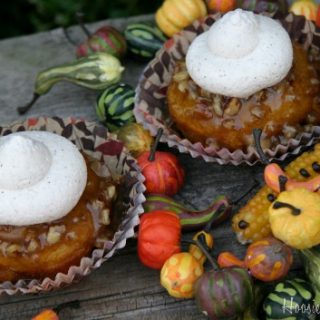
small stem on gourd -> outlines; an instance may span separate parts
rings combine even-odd
[[[84,14],[81,12],[77,12],[76,14],[76,18],[79,25],[83,31],[87,36],[87,37],[91,37],[92,34],[91,33],[85,25],[84,22],[84,18],[83,20]]]
[[[160,139],[163,133],[163,129],[161,128],[159,128],[153,145],[148,158],[149,161],[152,162],[155,160],[155,155],[158,145],[160,141]]]
[[[17,110],[20,115],[22,115],[26,113],[33,105],[38,99],[40,96],[39,94],[35,93],[34,92],[32,100],[27,104],[24,106],[18,107]]]
[[[287,208],[291,210],[292,214],[296,216],[301,214],[301,210],[292,205],[291,204],[278,201],[276,201],[273,205],[273,207],[274,209]]]
[[[286,176],[280,175],[278,179],[279,183],[279,188],[280,192],[282,192],[286,190],[286,184],[288,180],[288,178]]]
[[[212,266],[215,271],[219,270],[220,269],[217,263],[214,258],[210,255],[208,251],[202,243],[198,240],[193,240],[195,243],[200,249],[206,257]]]
[[[74,46],[77,47],[78,45],[70,36],[67,29],[66,28],[62,28],[64,35],[69,43]]]
[[[268,157],[264,152],[261,145],[261,138],[262,130],[260,129],[255,128],[254,130],[253,128],[253,134],[255,146],[257,152],[263,164],[267,164],[270,162]]]

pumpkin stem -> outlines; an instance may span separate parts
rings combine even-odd
[[[288,178],[286,176],[282,175],[280,175],[278,179],[279,181],[279,188],[280,192],[282,192],[286,190],[286,184],[288,180]]]
[[[253,128],[253,133],[255,148],[259,156],[259,157],[263,164],[267,164],[270,163],[269,158],[264,152],[261,145],[261,138],[262,130],[257,128],[255,128],[254,130]]]
[[[212,266],[215,271],[217,271],[220,269],[218,264],[216,260],[212,257],[208,251],[208,250],[205,246],[202,241],[200,241],[197,239],[188,241],[187,242],[197,245],[206,257]],[[204,235],[200,235],[199,237],[201,240],[201,237],[204,238]],[[205,244],[205,239],[204,242]]]
[[[34,92],[32,100],[27,104],[24,106],[18,107],[17,110],[20,115],[22,115],[26,113],[33,105],[38,99],[40,96],[39,94],[35,93]]]
[[[154,142],[152,147],[150,153],[148,160],[151,162],[153,162],[155,159],[155,155],[158,145],[160,141],[160,139],[163,133],[163,129],[161,128],[159,128]]]
[[[83,12],[76,12],[76,18],[79,25],[83,31],[86,35],[88,37],[90,37],[92,34],[91,33],[85,25],[84,22],[84,16]]]
[[[292,205],[291,204],[282,202],[276,201],[273,206],[274,209],[287,208],[289,208],[292,212],[292,214],[296,216],[301,214],[301,210]]]

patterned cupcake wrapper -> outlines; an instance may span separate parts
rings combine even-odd
[[[191,25],[168,40],[152,61],[148,64],[141,77],[136,90],[136,99],[134,112],[137,122],[142,123],[144,127],[150,131],[152,135],[156,135],[157,129],[162,128],[164,131],[161,141],[166,143],[171,147],[176,147],[182,153],[189,153],[193,158],[200,157],[209,162],[216,162],[220,164],[229,164],[238,165],[244,163],[249,165],[253,165],[261,161],[257,153],[252,147],[249,151],[236,150],[232,152],[225,148],[219,148],[212,146],[205,147],[202,143],[193,143],[182,136],[172,128],[172,121],[168,113],[166,99],[166,95],[167,89],[171,81],[174,68],[176,62],[184,58],[193,39],[198,35],[208,30],[213,23],[222,16],[218,13],[196,21]],[[313,22],[307,20],[301,16],[296,16],[290,13],[280,21],[289,34],[292,40],[295,40],[302,44],[306,50],[313,50],[318,53],[320,49],[320,31]],[[272,159],[283,160],[290,154],[298,154],[303,146],[308,146],[313,144],[319,139],[320,127],[315,126],[308,132],[301,133],[294,138],[288,140],[287,144],[279,144],[273,149],[265,149],[266,154]]]
[[[103,170],[106,175],[115,178],[123,177],[121,180],[121,187],[125,194],[123,206],[124,213],[112,240],[104,242],[104,249],[94,249],[90,256],[82,258],[79,265],[70,267],[67,273],[59,273],[53,278],[46,278],[42,280],[32,279],[22,279],[14,283],[7,281],[0,284],[0,294],[5,293],[11,295],[18,293],[34,293],[61,288],[79,280],[90,273],[91,271],[100,267],[102,263],[111,258],[116,251],[122,248],[126,245],[126,240],[134,236],[134,229],[139,223],[139,216],[143,211],[142,203],[146,200],[143,194],[145,190],[143,183],[144,179],[139,170],[135,160],[124,148],[122,143],[116,140],[114,136],[108,133],[106,128],[100,126],[93,122],[88,122],[84,120],[72,118],[63,119],[42,117],[29,119],[21,123],[14,123],[8,126],[0,127],[0,135],[3,136],[17,131],[34,130],[49,131],[63,136],[76,144],[79,149],[84,153],[93,157],[93,158],[101,161]]]

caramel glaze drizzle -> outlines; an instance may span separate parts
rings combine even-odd
[[[289,208],[291,211],[292,215],[295,215],[296,216],[301,214],[301,210],[290,204],[282,202],[277,201],[277,202],[274,203],[273,208],[276,209],[285,208]]]

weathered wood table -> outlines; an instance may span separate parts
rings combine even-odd
[[[65,308],[60,314],[61,319],[91,320],[96,319],[205,319],[198,310],[193,300],[179,300],[170,297],[159,284],[159,272],[147,268],[141,265],[136,254],[136,240],[130,239],[125,249],[118,252],[98,270],[94,272],[79,283],[54,292],[34,295],[0,296],[0,320],[18,320],[29,319],[43,309],[54,307],[62,303],[74,300],[80,300],[80,309]],[[75,59],[75,49],[67,40],[61,28],[52,31],[0,41],[0,125],[30,117],[43,115],[64,117],[71,116],[82,117],[98,121],[94,110],[94,106],[97,93],[66,83],[59,83],[46,95],[39,99],[27,116],[19,116],[16,111],[16,107],[24,104],[31,98],[35,76],[39,70]],[[179,157],[186,170],[186,184],[176,198],[193,208],[200,209],[206,207],[218,194],[224,194],[233,199],[238,197],[254,178],[262,179],[262,166],[248,167],[223,166],[206,163],[199,159],[193,159],[189,156],[180,154]],[[216,253],[226,249],[242,254],[245,248],[240,246],[230,228],[230,220],[213,230]],[[145,64],[128,60],[123,63],[126,67],[123,81],[135,86]],[[151,20],[153,16],[144,16],[121,20],[105,21],[89,25],[91,31],[106,23],[111,24],[122,30],[129,22]],[[84,40],[84,36],[78,27],[72,27],[67,30],[74,40],[80,42]]]

